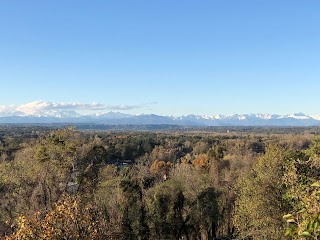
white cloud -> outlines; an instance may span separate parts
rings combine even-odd
[[[17,106],[11,105],[4,105],[0,106],[0,115],[11,115],[15,114],[30,115],[34,115],[39,114],[44,112],[57,111],[115,111],[122,111],[135,109],[145,107],[145,105],[113,105],[97,103],[62,103],[48,102],[41,100],[35,101]]]
[[[10,112],[15,111],[16,107],[13,105],[9,105],[5,106],[7,105],[3,105],[1,106],[0,107],[0,113],[3,112]]]

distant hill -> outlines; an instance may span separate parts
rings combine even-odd
[[[300,113],[286,115],[266,114],[237,114],[229,116],[219,115],[214,116],[200,115],[173,116],[164,116],[152,114],[146,114],[134,115],[117,112],[110,112],[101,114],[87,115],[81,115],[73,111],[52,111],[41,114],[33,115],[14,114],[10,115],[0,116],[0,123],[23,123],[27,124],[32,123],[60,123],[81,124],[79,123],[94,124],[121,125],[141,125],[156,124],[186,126],[199,126],[203,127],[210,126],[320,126],[320,117],[307,115]]]

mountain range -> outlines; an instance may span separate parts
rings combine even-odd
[[[320,126],[320,116],[306,115],[302,113],[297,113],[285,115],[269,114],[235,114],[230,116],[220,115],[213,116],[203,115],[193,115],[193,114],[182,116],[164,116],[152,114],[144,114],[134,115],[117,112],[111,112],[88,115],[82,115],[74,111],[51,110],[49,111],[38,112],[35,114],[20,114],[16,112],[11,114],[8,113],[0,115],[0,123],[28,124],[47,123],[68,123],[72,124],[87,123],[113,125],[129,125],[164,124],[184,126]]]

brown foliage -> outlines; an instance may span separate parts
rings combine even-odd
[[[87,206],[83,206],[78,198],[67,195],[60,199],[53,210],[45,214],[39,212],[30,218],[21,215],[17,220],[17,229],[12,235],[5,238],[6,240],[17,239],[17,240],[22,239],[113,239],[112,234],[108,232],[108,227],[101,212],[97,209],[89,205]]]
[[[196,169],[200,170],[204,170],[208,168],[210,164],[209,157],[205,154],[200,154],[196,159],[192,161],[192,163],[195,167]]]
[[[168,174],[168,171],[169,173],[171,167],[171,163],[170,162],[166,162],[157,160],[155,160],[151,166],[150,169],[151,174],[156,175],[163,175]]]

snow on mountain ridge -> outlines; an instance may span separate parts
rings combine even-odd
[[[40,111],[36,113],[32,114],[28,114],[24,113],[19,116],[32,116],[40,118],[45,117],[50,117],[63,119],[64,118],[76,118],[82,115],[74,111],[70,110],[71,111],[63,110],[65,111],[53,110],[48,110],[46,111]]]
[[[307,115],[300,113],[289,114],[285,115],[269,114],[263,114],[259,113],[255,114],[247,114],[221,115],[221,114],[212,116],[208,115],[198,115],[192,114],[181,116],[164,116],[153,114],[130,114],[118,112],[102,112],[91,114],[81,114],[73,110],[43,109],[37,111],[31,114],[26,112],[10,111],[13,109],[5,109],[5,111],[1,111],[1,105],[0,108],[0,123],[12,123],[49,122],[53,122],[87,123],[118,124],[174,124],[188,126],[320,126],[320,116],[312,115]]]
[[[10,111],[2,112],[0,107],[0,117],[7,116],[26,116],[49,117],[61,117],[59,118],[68,117],[90,116],[99,117],[104,117],[106,116],[116,118],[126,117],[133,116],[146,116],[151,115],[160,116],[162,115],[150,114],[129,114],[118,112],[112,112],[114,111],[106,112],[100,112],[92,114],[81,114],[73,110],[43,110],[31,112],[15,111]],[[244,120],[250,118],[255,118],[267,120],[274,119],[290,118],[299,119],[311,119],[320,120],[320,115],[307,115],[300,113],[296,113],[284,115],[270,114],[264,114],[259,113],[255,114],[244,114],[222,115],[220,114],[212,116],[208,115],[200,115],[192,114],[179,116],[175,116],[171,115],[163,116],[161,117],[167,117],[173,119],[183,119],[188,118],[199,119],[212,120],[233,119]]]
[[[316,120],[319,120],[320,122],[320,116],[318,115],[311,115],[309,116]]]

